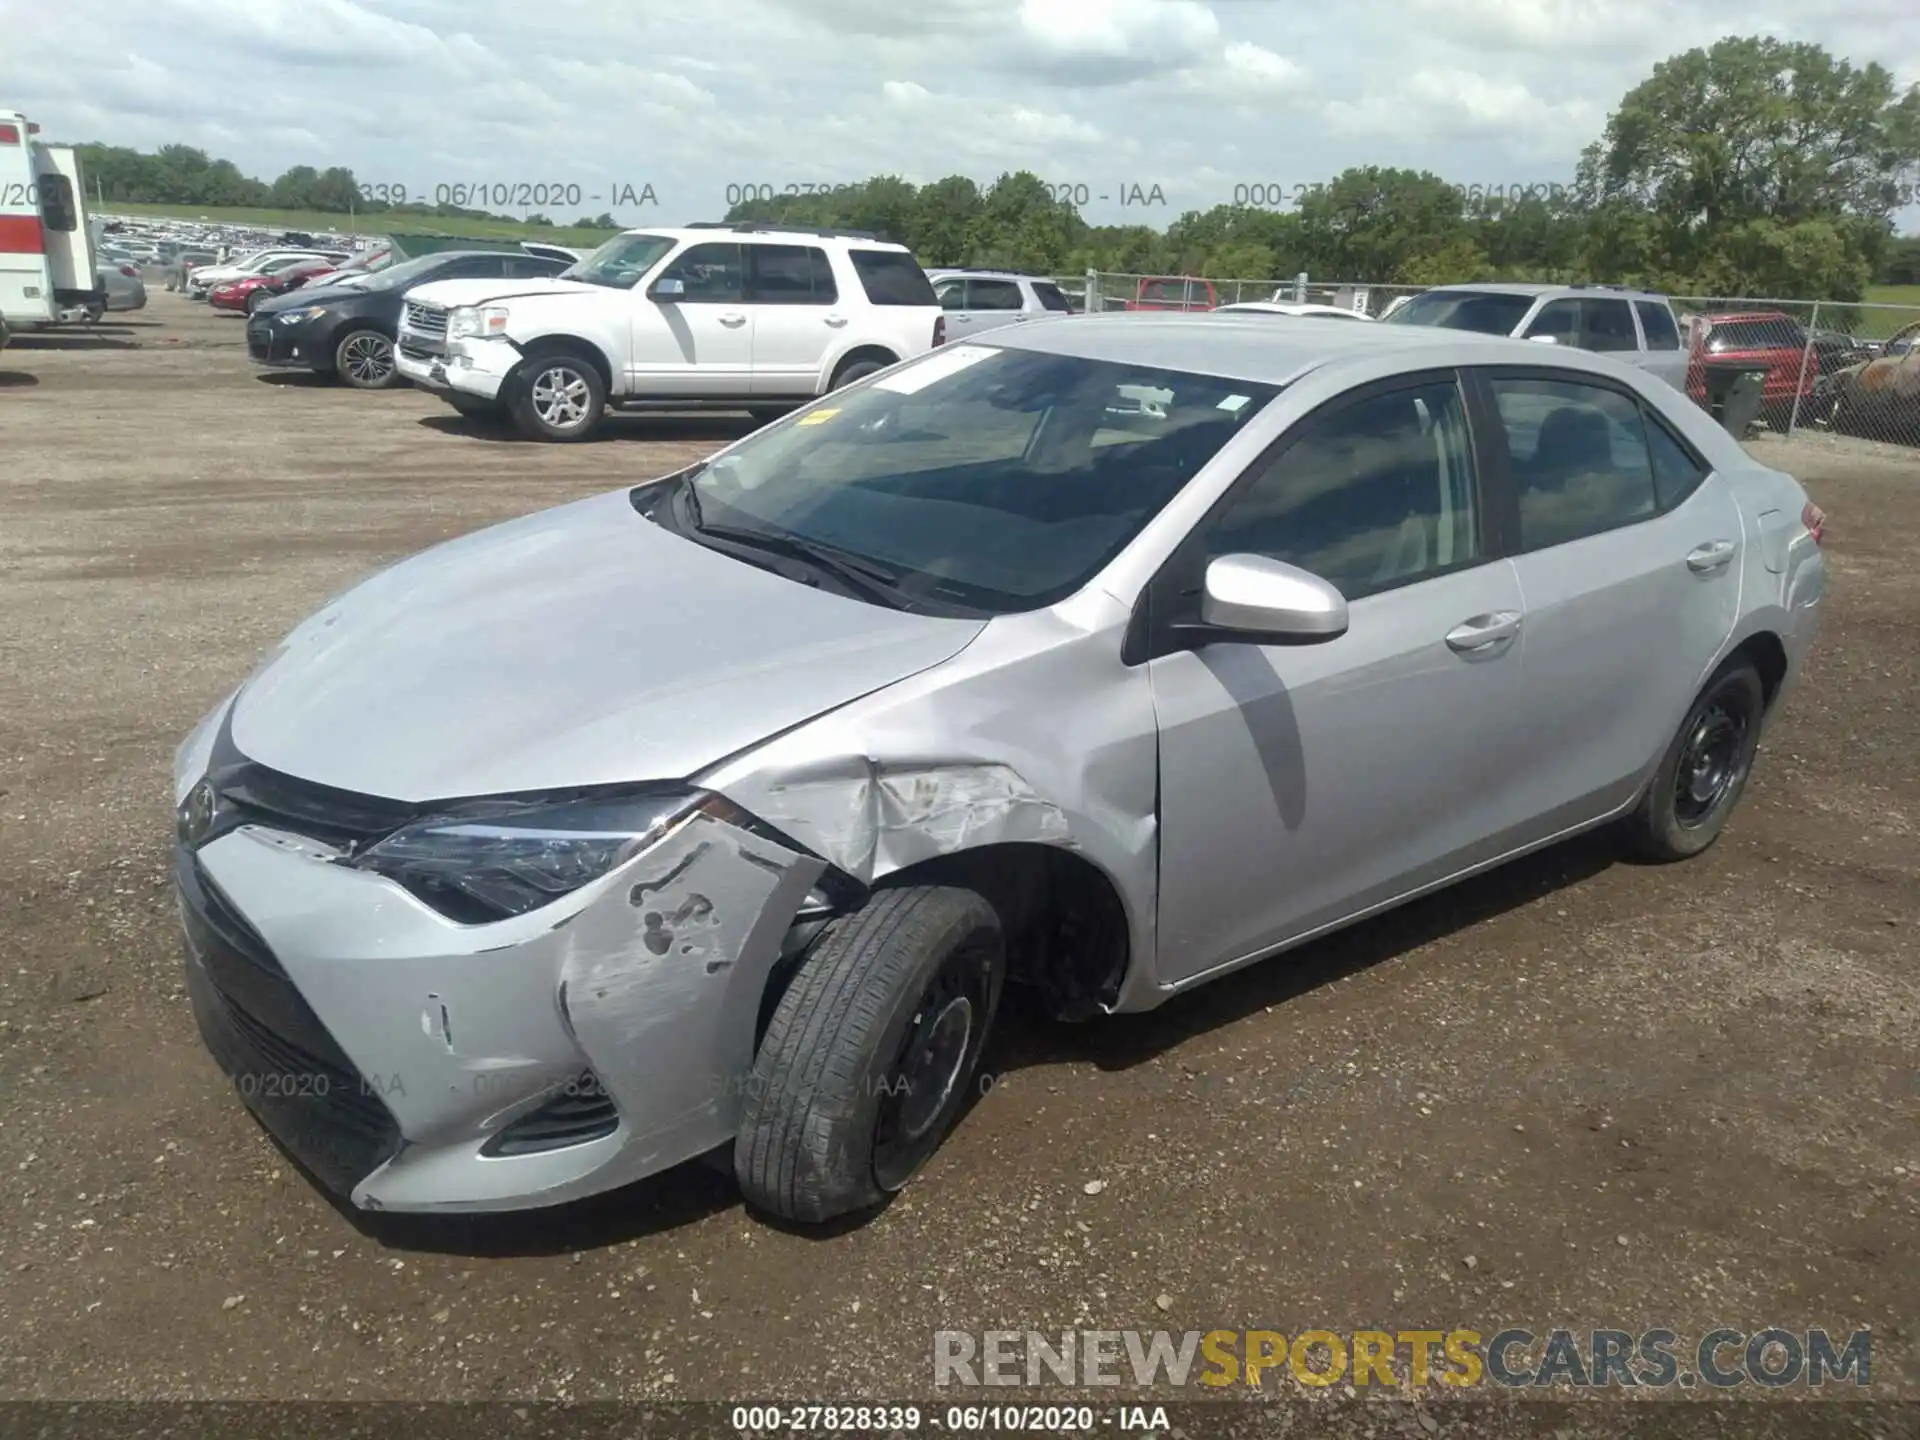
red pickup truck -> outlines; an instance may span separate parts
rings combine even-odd
[[[1691,338],[1687,390],[1691,398],[1704,405],[1707,394],[1707,369],[1724,367],[1764,369],[1762,413],[1772,428],[1784,429],[1794,409],[1797,394],[1805,411],[1820,373],[1819,357],[1808,354],[1808,337],[1803,327],[1791,317],[1777,310],[1710,314],[1699,318]]]
[[[1180,277],[1144,277],[1139,280],[1135,298],[1122,302],[1121,308],[1130,311],[1203,311],[1215,309],[1219,302],[1212,282],[1203,279]]]

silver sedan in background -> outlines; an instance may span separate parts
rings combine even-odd
[[[750,1203],[787,1220],[816,1221],[877,1205],[908,1182],[964,1111],[1005,985],[1018,983],[1063,1019],[1141,1009],[1560,838],[1608,823],[1645,856],[1677,861],[1714,843],[1745,786],[1762,731],[1803,666],[1826,584],[1822,515],[1790,476],[1763,466],[1669,385],[1600,355],[1425,327],[1305,324],[1214,314],[1038,320],[934,351],[818,401],[685,471],[483,530],[400,563],[337,598],[289,635],[180,747],[174,792],[189,991],[205,1039],[246,1102],[321,1181],[368,1210],[471,1211],[538,1208],[611,1188],[699,1155],[727,1155]]]

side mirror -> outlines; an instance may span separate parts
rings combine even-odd
[[[1305,570],[1267,557],[1250,554],[1232,554],[1213,559],[1206,569],[1200,617],[1207,626],[1304,644],[1330,640],[1345,634],[1350,624],[1346,598],[1331,583]]]
[[[677,278],[664,278],[655,282],[649,292],[649,297],[658,300],[681,299],[685,294],[685,282]]]
[[[1548,334],[1532,334],[1527,337],[1531,342],[1552,345],[1560,344],[1558,336]]]

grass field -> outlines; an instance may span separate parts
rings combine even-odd
[[[536,239],[579,247],[593,247],[619,231],[568,226],[527,226],[513,221],[414,215],[392,216],[374,213],[351,216],[328,212],[114,202],[101,207],[111,213],[258,226],[265,229],[313,232],[330,231],[369,234],[443,234],[475,239],[511,240]]]

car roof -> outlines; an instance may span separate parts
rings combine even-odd
[[[1051,277],[1007,270],[978,267],[943,267],[938,266],[927,269],[928,276],[972,276],[991,279],[1018,280],[1041,283],[1053,283]]]
[[[1598,298],[1621,298],[1665,301],[1667,297],[1660,293],[1636,288],[1604,285],[1578,285],[1536,282],[1488,282],[1479,284],[1463,283],[1435,286],[1425,293],[1484,293],[1536,297],[1546,295],[1592,296]]]
[[[679,240],[704,240],[709,241],[747,238],[778,243],[820,245],[824,242],[841,241],[851,248],[874,249],[911,253],[906,245],[857,232],[799,227],[787,229],[744,222],[740,225],[670,226],[634,226],[623,233],[658,236]]]
[[[1331,362],[1405,356],[1410,367],[1509,363],[1613,374],[1623,367],[1584,352],[1439,327],[1362,324],[1335,326],[1277,326],[1263,316],[1213,312],[1190,315],[1135,312],[1105,312],[1048,319],[995,329],[964,342],[1280,385]]]
[[[1235,302],[1219,307],[1211,313],[1268,313],[1300,316],[1327,315],[1331,314],[1369,318],[1364,313],[1339,306],[1314,302],[1299,302],[1266,300]]]

